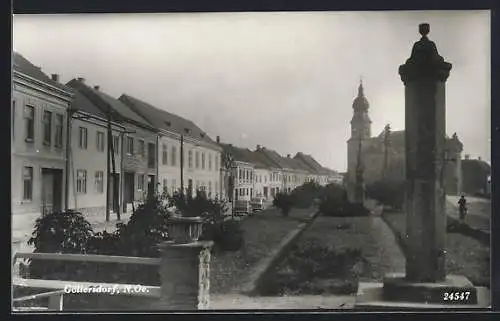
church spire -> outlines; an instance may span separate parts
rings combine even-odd
[[[362,77],[360,77],[360,82],[358,88],[358,97],[364,97],[364,90],[363,86]]]

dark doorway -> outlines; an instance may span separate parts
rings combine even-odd
[[[155,193],[155,175],[148,175],[147,191],[147,195],[148,199],[152,199],[154,197]]]
[[[56,169],[42,168],[42,206],[41,213],[44,215],[53,212],[57,212],[61,211],[62,207],[63,187],[62,189],[63,179],[63,173],[62,169]]]
[[[135,173],[127,172],[125,172],[124,175],[124,209],[126,212],[126,205],[132,203],[134,200],[134,193],[135,189],[134,185],[135,181]]]
[[[111,172],[109,181],[110,187],[109,203],[110,209],[115,213],[119,212],[118,211],[119,203],[119,186],[120,176],[117,172],[117,174],[112,174]]]
[[[266,198],[268,197],[268,187],[264,187],[263,189],[263,193]]]

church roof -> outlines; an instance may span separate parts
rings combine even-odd
[[[358,94],[356,98],[354,99],[353,104],[353,108],[355,112],[367,111],[369,107],[369,105],[368,101],[364,95],[364,89],[361,81],[358,88]]]

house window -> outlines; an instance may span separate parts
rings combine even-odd
[[[139,140],[138,143],[138,151],[140,156],[143,157],[145,156],[145,144],[144,140]]]
[[[191,168],[193,167],[193,154],[192,150],[189,150],[188,155],[188,167]]]
[[[120,148],[119,144],[120,146],[120,141],[118,136],[113,136],[113,147],[114,153],[118,155],[119,153]]]
[[[205,169],[205,153],[202,153],[201,157],[201,161],[202,169]]]
[[[212,183],[210,180],[208,183],[208,196],[210,199],[212,192]]]
[[[195,156],[195,168],[198,169],[199,167],[199,153],[200,152],[196,151]]]
[[[23,170],[23,200],[27,200],[31,201],[33,198],[33,167],[24,167]]]
[[[156,149],[156,145],[153,143],[148,143],[148,167],[151,168],[155,168],[156,164],[156,154],[157,156]]]
[[[63,119],[64,119],[62,114],[56,114],[55,119],[55,147],[61,148],[63,145]]]
[[[13,100],[12,103],[11,118],[12,134],[12,138],[14,141],[15,135],[15,119],[16,113],[15,100]]]
[[[238,177],[241,181],[243,178],[243,169],[239,169],[239,177]]]
[[[239,192],[240,196],[244,196],[244,189],[242,188],[238,190],[240,191]]]
[[[168,194],[168,181],[165,177],[165,179],[163,179],[163,192],[164,194]]]
[[[98,151],[100,152],[104,152],[104,133],[100,131],[97,131],[96,136],[96,146]]]
[[[171,158],[171,164],[172,166],[176,166],[176,155],[177,149],[176,151],[176,146],[172,146],[171,155],[172,153]]]
[[[143,191],[144,189],[144,175],[140,174],[139,173],[137,177],[138,183],[137,182],[138,190],[139,191]]]
[[[250,195],[249,194],[249,190],[250,189],[246,188],[246,196]]]
[[[26,141],[28,141],[32,142],[34,139],[34,126],[35,110],[33,106],[25,106],[25,115],[24,115],[26,127]]]
[[[77,170],[77,181],[76,192],[81,194],[85,194],[87,191],[87,171],[85,170]]]
[[[127,150],[127,155],[134,155],[134,141],[133,137],[127,137],[127,142],[126,146]]]
[[[104,183],[103,178],[104,176],[103,171],[96,171],[95,174],[95,179],[94,184],[95,192],[99,193],[103,193],[104,189]]]
[[[48,111],[44,111],[43,116],[42,123],[43,121],[43,144],[49,146],[51,145],[52,127],[52,112]]]
[[[87,149],[87,128],[83,127],[79,127],[79,147],[82,149]]]
[[[166,144],[163,144],[162,147],[162,163],[163,165],[167,165],[168,163],[168,148]]]
[[[208,156],[208,170],[212,170],[212,156],[210,153]]]

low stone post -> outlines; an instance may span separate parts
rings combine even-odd
[[[161,262],[159,271],[161,283],[161,296],[158,308],[162,310],[194,310],[207,309],[209,305],[210,257],[210,250],[213,244],[212,241],[200,242],[180,244],[173,242],[167,242],[160,244]]]
[[[173,240],[159,244],[159,248],[161,261],[159,270],[161,285],[161,291],[159,303],[154,305],[155,309],[164,310],[192,310],[207,309],[209,305],[209,286],[210,252],[213,242],[211,241],[197,241],[202,233],[203,221],[201,217],[182,217],[174,216],[169,219],[168,228],[170,236]]]

